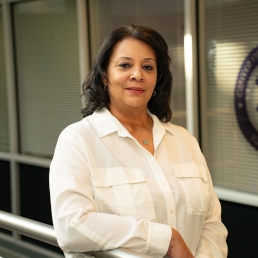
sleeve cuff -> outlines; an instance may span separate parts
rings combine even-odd
[[[149,225],[148,232],[147,244],[146,245],[145,254],[156,257],[161,257],[165,256],[168,250],[172,234],[172,230],[170,226],[163,224],[151,222],[148,222]]]

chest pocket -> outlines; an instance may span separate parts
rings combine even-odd
[[[98,205],[98,210],[99,212],[115,214],[122,216],[131,216],[138,220],[142,218],[149,220],[151,220],[155,218],[154,208],[150,192],[146,184],[146,181],[143,176],[140,170],[138,169],[122,167],[116,167],[112,168],[92,168],[91,171],[92,181],[95,198]]]
[[[176,176],[177,177],[184,192],[186,200],[187,206],[187,213],[190,215],[201,215],[205,216],[208,210],[210,197],[209,190],[208,180],[204,166],[195,164],[197,163],[191,162],[193,163],[181,164],[171,164]]]

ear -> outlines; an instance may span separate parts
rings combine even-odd
[[[104,75],[103,75],[101,79],[104,86],[107,86],[108,83],[106,77],[106,72],[103,72]]]
[[[106,79],[102,77],[102,79],[101,79],[104,86],[107,86],[107,80]]]

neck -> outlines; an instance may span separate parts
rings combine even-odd
[[[128,110],[123,110],[112,105],[110,105],[110,112],[124,125],[128,126],[133,129],[133,128],[146,127],[152,126],[152,120],[149,116],[147,112],[147,109],[141,111],[137,110],[133,110],[127,111]]]

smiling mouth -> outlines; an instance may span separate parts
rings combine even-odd
[[[144,92],[145,91],[141,88],[137,87],[129,87],[131,88],[126,88],[126,90],[131,91],[129,92],[139,94]]]

